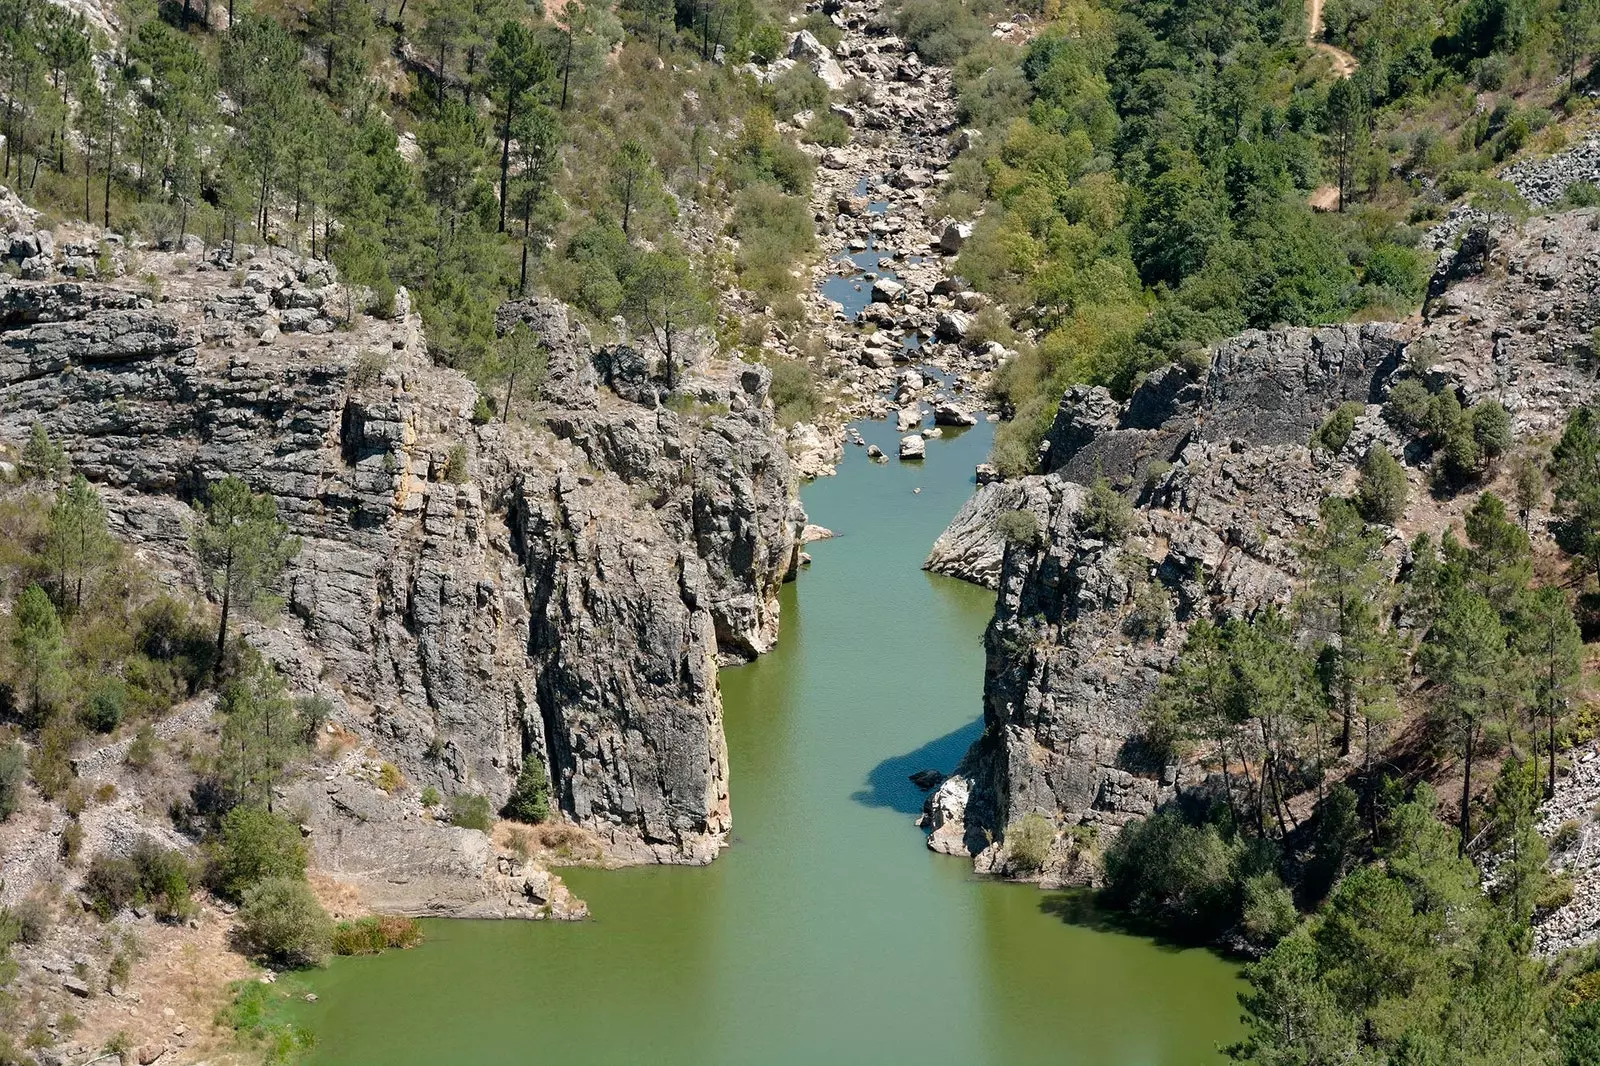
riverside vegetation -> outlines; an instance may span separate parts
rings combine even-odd
[[[549,342],[495,321],[501,303],[537,290],[560,297],[602,335],[622,325],[653,345],[671,411],[704,424],[720,411],[679,389],[692,336],[707,332],[756,360],[767,330],[799,325],[796,270],[812,249],[811,158],[796,141],[835,145],[855,135],[828,105],[849,96],[801,66],[762,80],[784,48],[791,11],[741,0],[534,5],[436,0],[375,8],[362,0],[122,6],[115,40],[45,0],[7,0],[0,8],[1,179],[62,226],[80,219],[160,247],[278,245],[334,261],[360,311],[390,316],[414,299],[433,359],[477,382],[474,424],[526,422],[551,372]],[[1148,711],[1148,750],[1169,759],[1206,744],[1220,756],[1216,785],[1123,830],[1103,854],[1106,900],[1148,926],[1253,953],[1240,1059],[1265,1063],[1591,1061],[1600,1042],[1600,957],[1530,958],[1530,922],[1571,888],[1550,876],[1533,813],[1579,723],[1568,712],[1583,679],[1581,630],[1565,592],[1536,576],[1527,518],[1552,481],[1575,574],[1600,571],[1600,415],[1578,408],[1548,456],[1518,455],[1517,499],[1479,495],[1459,537],[1415,541],[1396,580],[1372,528],[1405,512],[1407,477],[1387,449],[1368,450],[1353,497],[1328,499],[1301,550],[1307,580],[1291,611],[1195,625]],[[983,9],[933,0],[905,0],[894,19],[924,58],[955,67],[963,121],[976,130],[942,194],[946,213],[979,219],[958,264],[971,285],[1014,310],[987,332],[1033,335],[993,383],[1006,414],[993,457],[1004,475],[1030,473],[1064,390],[1088,382],[1122,397],[1162,365],[1204,366],[1206,345],[1244,328],[1406,315],[1420,304],[1432,265],[1421,230],[1461,197],[1502,216],[1527,209],[1489,168],[1530,146],[1560,147],[1555,116],[1583,113],[1596,44],[1594,0],[1331,5],[1326,34],[1361,60],[1352,78],[1327,77],[1306,47],[1303,8],[1283,0],[1232,7],[1073,2],[1032,11],[1048,25],[1023,47],[990,37]],[[420,934],[407,918],[332,919],[310,878],[302,829],[276,802],[293,772],[322,758],[330,708],[291,692],[280,670],[238,636],[239,617],[276,613],[278,577],[300,549],[273,498],[230,476],[197,486],[189,549],[217,609],[185,598],[111,534],[102,496],[36,425],[0,512],[0,572],[8,613],[0,814],[13,817],[33,795],[64,812],[63,860],[78,870],[104,959],[74,978],[89,992],[123,986],[136,962],[111,920],[133,909],[182,925],[208,896],[235,909],[234,946],[280,968],[413,945]],[[114,798],[85,793],[72,759],[91,735],[127,739],[126,766],[180,761],[193,779],[166,811],[169,825],[120,852],[82,853],[81,811]],[[1391,391],[1385,418],[1426,456],[1448,492],[1471,485],[1512,450],[1506,409],[1430,388],[1423,367]],[[1438,820],[1435,790],[1372,758],[1403,711],[1419,707],[1455,745],[1464,770],[1452,826]],[[291,1058],[310,1040],[250,981],[222,1018],[267,1057]],[[537,824],[552,817],[550,768],[526,747],[501,816]],[[171,751],[152,723],[194,700],[214,700],[219,728],[208,743]],[[1081,533],[1108,543],[1128,536],[1126,500],[1100,475],[1089,485]],[[44,892],[0,914],[0,943],[43,941],[66,903]],[[460,829],[490,830],[497,804],[481,793],[430,790],[422,803]],[[819,401],[808,369],[782,362],[769,379],[781,420],[809,417]],[[1017,873],[1044,866],[1054,827],[1030,813],[1005,838]],[[0,1046],[0,1062],[55,1045],[72,1028],[57,1017]],[[1349,444],[1359,413],[1340,409],[1315,434],[1315,448],[1337,454]],[[1002,523],[1014,545],[1042,547],[1042,526],[1019,512]],[[83,278],[110,277],[115,259],[109,238],[74,267]],[[464,486],[473,457],[457,443],[437,480]],[[1365,758],[1347,784],[1327,781],[1333,751]],[[826,44],[839,30],[821,10],[793,15]],[[1151,592],[1140,625],[1161,632],[1170,608]],[[1313,211],[1307,194],[1333,185],[1337,211]],[[761,311],[742,321],[727,305],[738,289]],[[381,359],[351,372],[358,386],[383,379]],[[400,769],[384,764],[381,792],[405,789]],[[28,1004],[6,999],[4,1022],[18,1029]],[[787,116],[822,115],[798,133]]]

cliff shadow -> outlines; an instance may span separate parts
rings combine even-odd
[[[910,775],[927,768],[950,774],[982,732],[982,716],[967,725],[927,743],[908,753],[883,760],[868,773],[865,786],[851,795],[854,801],[868,807],[885,807],[910,815],[920,814],[927,793],[909,781]]]

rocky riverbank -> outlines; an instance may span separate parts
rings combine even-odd
[[[850,101],[831,105],[852,131],[848,146],[812,149],[819,163],[812,199],[821,255],[812,275],[815,290],[801,296],[806,310],[805,336],[774,340],[784,357],[808,360],[821,384],[826,408],[819,422],[794,425],[788,438],[798,473],[810,477],[830,475],[845,443],[865,445],[845,428],[852,419],[895,417],[908,437],[964,425],[981,416],[989,374],[1010,354],[997,343],[978,343],[973,320],[988,302],[954,277],[953,260],[971,230],[971,222],[942,216],[938,195],[953,155],[978,134],[958,128],[950,71],[923,63],[895,33],[881,0],[840,4],[832,19],[844,35],[835,49],[826,48],[808,31],[792,36],[786,57],[753,74],[770,80],[797,63],[807,65]],[[816,116],[783,116],[798,130]]]
[[[1058,837],[1041,876],[1048,881],[1075,877],[1079,824],[1103,834],[1148,813],[1186,783],[1205,779],[1202,765],[1152,766],[1140,755],[1140,712],[1194,619],[1214,613],[1244,615],[1269,604],[1287,605],[1298,580],[1295,544],[1326,492],[1349,492],[1359,459],[1378,441],[1406,463],[1410,504],[1389,538],[1396,558],[1414,535],[1455,526],[1477,494],[1431,494],[1422,456],[1381,417],[1381,402],[1408,364],[1425,366],[1430,388],[1453,388],[1465,404],[1493,397],[1510,412],[1516,439],[1549,438],[1575,406],[1600,396],[1581,354],[1590,351],[1600,297],[1600,213],[1590,209],[1533,219],[1517,229],[1474,230],[1442,264],[1422,323],[1250,331],[1215,346],[1208,369],[1198,374],[1176,365],[1151,375],[1125,404],[1096,388],[1075,388],[1063,396],[1038,476],[982,487],[937,544],[929,566],[999,588],[996,613],[986,637],[985,730],[955,774],[930,795],[925,814],[935,849],[975,855],[982,869],[1005,870],[1004,831],[1016,818],[1037,811],[1055,824]],[[1131,531],[1121,544],[1097,540],[1078,518],[1097,471],[1134,502]],[[1341,402],[1360,406],[1350,438],[1336,454],[1307,446],[1312,434]],[[1016,509],[1032,513],[1037,536],[1003,537],[995,519]],[[1481,486],[1510,497],[1509,474],[1499,469]],[[1535,511],[1530,522],[1541,544],[1549,540],[1547,512]],[[1576,906],[1593,906],[1593,895],[1581,886]]]

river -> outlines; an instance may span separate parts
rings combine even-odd
[[[983,424],[961,435],[930,441],[926,464],[874,464],[852,447],[837,474],[803,490],[810,516],[839,535],[810,547],[816,563],[784,592],[781,646],[755,664],[722,671],[735,825],[733,844],[711,867],[564,871],[569,884],[593,909],[585,923],[428,921],[422,947],[372,958],[338,959],[310,979],[320,998],[297,1011],[319,1036],[310,1062],[330,1066],[483,1066],[544,1061],[580,1064],[1066,1064],[1086,1066],[1190,1066],[1221,1061],[1214,1048],[1237,1035],[1237,969],[1208,952],[1172,948],[1098,927],[1071,896],[975,878],[967,861],[929,853],[912,821],[922,799],[906,775],[928,766],[948,771],[978,732],[983,656],[979,638],[992,606],[992,593],[918,569],[929,545],[971,491],[971,470],[987,451],[993,428]],[[892,455],[896,438],[891,426],[869,422],[861,431]]]

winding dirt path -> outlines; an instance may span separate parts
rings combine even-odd
[[[1345,79],[1353,75],[1360,65],[1353,55],[1322,40],[1323,26],[1323,0],[1307,0],[1308,10],[1308,45],[1314,50],[1330,58],[1333,71],[1338,78]]]

